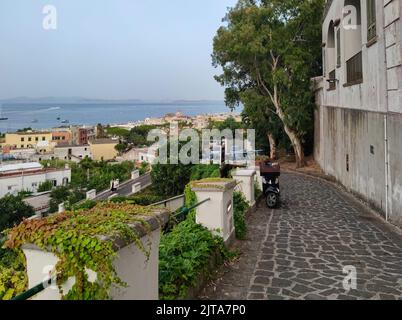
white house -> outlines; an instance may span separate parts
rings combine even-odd
[[[402,225],[402,54],[402,27],[401,22],[402,0],[327,0],[322,29],[324,70],[323,77],[314,79],[316,90],[317,109],[315,117],[315,158],[326,173],[334,177],[351,191],[360,196],[382,211],[388,220]]]
[[[34,162],[28,163],[20,163],[0,166],[0,197],[3,197],[8,194],[17,194],[18,192],[25,191],[36,192],[40,184],[46,181],[52,181],[54,186],[58,186],[67,185],[71,179],[71,169],[67,167],[62,169],[48,168],[44,168],[40,163]]]

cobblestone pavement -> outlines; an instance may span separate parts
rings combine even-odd
[[[292,299],[402,299],[402,238],[400,233],[377,217],[344,192],[326,181],[301,175],[285,173],[281,176],[282,204],[279,209],[269,211],[264,204],[248,218],[248,239],[240,244],[241,255],[237,261],[221,268],[216,279],[207,286],[200,295],[200,299],[267,299],[271,300]],[[354,266],[357,271],[357,288],[347,292],[342,286],[346,275],[343,271],[344,266]]]

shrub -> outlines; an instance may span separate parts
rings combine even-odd
[[[37,191],[40,192],[44,192],[52,190],[53,186],[53,182],[49,180],[45,181],[39,185]]]
[[[188,293],[188,289],[196,285],[199,275],[204,274],[209,272],[208,268],[211,257],[216,254],[221,261],[231,257],[231,253],[225,248],[222,238],[215,236],[207,229],[196,223],[194,215],[190,214],[185,221],[175,226],[171,232],[162,235],[159,250],[159,285],[160,299],[164,300],[181,299],[185,299]]]
[[[145,194],[142,194],[138,195],[134,195],[129,197],[119,196],[110,199],[111,202],[116,203],[121,203],[126,202],[132,204],[145,206],[153,204],[158,202],[164,200],[163,197],[162,197],[155,195]]]
[[[262,195],[262,191],[257,181],[255,181],[254,184],[254,193],[256,201],[258,201],[258,200],[261,196]]]
[[[248,210],[249,206],[249,205],[244,196],[241,192],[234,192],[233,196],[234,206],[233,204],[234,216],[234,221],[236,238],[242,240],[244,240],[246,236],[247,231],[246,218],[246,211]]]

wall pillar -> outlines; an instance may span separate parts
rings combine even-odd
[[[114,262],[114,266],[118,276],[121,280],[127,284],[127,287],[111,288],[110,294],[110,298],[114,300],[157,300],[159,296],[159,247],[161,231],[161,227],[169,221],[169,213],[164,209],[156,209],[154,215],[144,218],[152,228],[148,232],[141,227],[139,223],[132,225],[133,230],[136,230],[145,248],[150,245],[150,255],[148,259],[135,243],[126,243],[126,240],[117,238],[110,239],[106,237],[102,240],[113,242],[113,247],[117,254]],[[35,245],[28,244],[23,246],[22,249],[25,255],[27,265],[28,287],[29,289],[54,276],[53,272],[59,258],[52,253],[44,251]],[[53,283],[42,291],[30,299],[32,300],[61,300],[62,297],[56,284]],[[68,293],[75,283],[75,277],[70,277],[62,286],[64,294]],[[90,281],[96,281],[97,273],[87,268],[86,271]]]
[[[234,236],[233,200],[233,194],[236,183],[234,180],[228,179],[222,179],[210,180],[206,179],[206,180],[197,181],[192,183],[192,189],[196,194],[198,202],[201,202],[207,199],[210,199],[196,208],[196,222],[207,228],[214,233],[222,237],[225,243],[230,243]]]
[[[249,203],[250,206],[254,206],[255,202],[254,185],[256,173],[254,170],[250,170],[238,169],[232,175],[235,180],[239,183],[236,187],[236,190],[238,190],[242,192],[246,199]]]

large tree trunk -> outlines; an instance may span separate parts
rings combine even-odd
[[[274,160],[277,159],[277,147],[274,135],[271,133],[267,133],[267,135],[270,147],[270,158]]]
[[[292,144],[295,153],[296,161],[296,167],[299,168],[303,167],[306,165],[303,147],[300,139],[296,131],[289,127],[286,123],[285,115],[278,101],[277,91],[275,87],[274,92],[273,102],[276,109],[276,112],[279,117],[284,125],[284,129],[290,140]]]
[[[296,167],[299,168],[303,167],[306,165],[303,147],[299,137],[296,134],[296,133],[285,124],[284,123],[284,128],[292,144],[295,153],[296,161]]]

